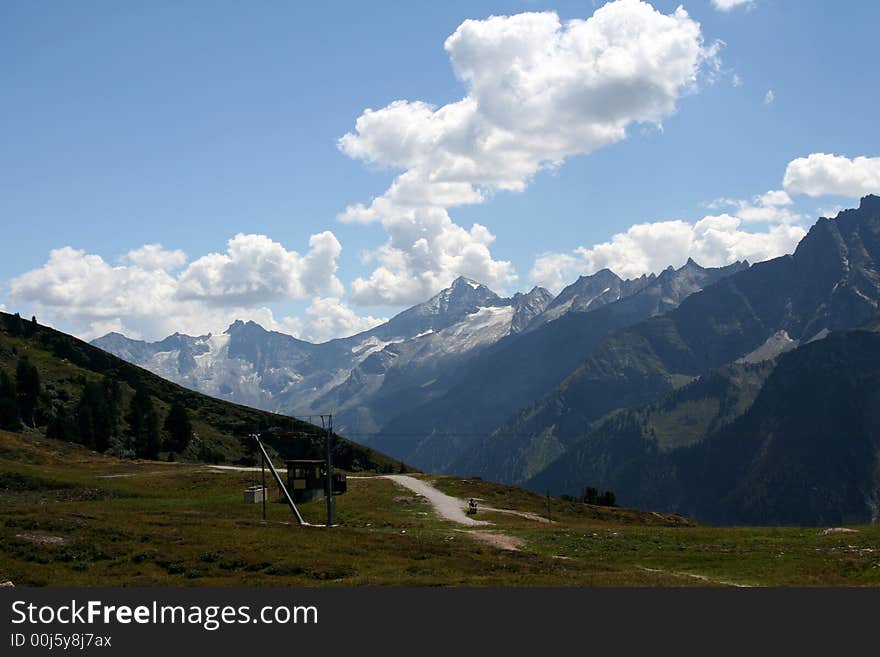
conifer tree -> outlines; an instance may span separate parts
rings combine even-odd
[[[168,434],[168,446],[171,451],[181,452],[186,449],[190,441],[193,430],[189,415],[185,407],[177,401],[172,406],[163,426]]]
[[[132,439],[132,445],[136,455],[140,458],[154,459],[158,458],[160,443],[160,426],[157,412],[148,393],[142,387],[137,389],[129,407],[129,412],[127,418]]]
[[[76,442],[79,438],[76,424],[70,416],[64,405],[59,405],[56,411],[49,421],[46,431],[46,435],[50,438],[72,442]]]
[[[8,329],[10,334],[14,337],[18,337],[22,336],[24,332],[24,328],[22,319],[19,313],[15,313],[12,317],[8,325]]]
[[[5,371],[0,370],[0,428],[12,431],[18,431],[21,427],[18,411],[17,400],[17,393],[15,383],[7,374]]]
[[[35,413],[40,392],[40,381],[39,374],[35,366],[31,365],[26,357],[21,357],[18,362],[16,370],[16,385],[19,416],[23,422],[35,428]]]
[[[118,408],[119,402],[112,393],[112,387],[106,380],[102,383],[94,381],[86,382],[77,410],[77,425],[79,429],[79,442],[101,453],[109,447],[111,438],[118,433]]]

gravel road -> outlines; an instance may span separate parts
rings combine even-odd
[[[447,495],[422,480],[406,475],[385,475],[385,477],[421,496],[427,499],[432,505],[439,515],[448,520],[464,525],[474,526],[492,524],[485,521],[476,520],[465,514],[466,502],[457,498]]]

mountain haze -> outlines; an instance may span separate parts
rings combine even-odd
[[[588,485],[616,490],[620,503],[683,513],[704,521],[718,523],[828,525],[875,523],[880,521],[880,334],[864,331],[839,332],[782,355],[775,367],[743,364],[722,368],[648,407],[613,415],[598,426],[557,461],[527,483],[534,490],[577,491]]]
[[[429,300],[404,311],[385,323],[357,335],[315,345],[249,322],[236,321],[221,335],[188,336],[176,334],[156,343],[131,340],[118,334],[108,334],[92,343],[178,383],[215,396],[273,411],[303,415],[332,409],[339,429],[379,448],[414,459],[428,469],[443,470],[463,457],[463,449],[471,448],[470,434],[489,432],[522,406],[547,393],[585,357],[598,339],[614,329],[671,309],[696,290],[747,266],[744,262],[717,269],[704,269],[691,260],[678,270],[670,268],[660,274],[624,281],[608,270],[581,277],[555,297],[541,287],[503,299],[483,285],[462,276]],[[446,439],[450,433],[465,434],[465,439]]]
[[[385,425],[383,434],[370,443],[395,453],[404,454],[425,469],[477,474],[491,478],[492,473],[475,467],[470,459],[479,459],[485,437],[521,408],[546,395],[581,363],[600,339],[615,329],[627,326],[675,307],[690,294],[748,266],[744,262],[720,268],[702,268],[691,260],[677,270],[669,267],[658,276],[647,276],[624,282],[606,269],[590,277],[582,277],[561,292],[545,312],[557,317],[546,322],[541,314],[523,334],[509,336],[450,373],[447,393],[423,405],[414,407]],[[616,289],[615,295],[593,294],[610,288]],[[568,312],[558,315],[561,307],[568,307]],[[589,305],[577,299],[593,299]],[[514,449],[508,441],[504,450]],[[615,299],[618,292],[629,294]]]
[[[872,318],[880,306],[880,276],[877,263],[880,256],[880,198],[871,196],[864,198],[859,209],[841,212],[836,219],[820,218],[792,254],[764,262],[727,277],[684,300],[679,307],[667,313],[613,333],[599,343],[582,364],[544,399],[520,411],[496,431],[499,436],[515,436],[518,441],[535,445],[532,451],[556,452],[557,456],[586,435],[592,423],[613,410],[646,404],[659,399],[682,384],[723,365],[747,356],[784,332],[791,340],[804,343],[832,332],[857,328]],[[520,465],[507,469],[515,476],[507,481],[523,481],[536,473],[529,450],[521,449]],[[506,460],[510,458],[511,445],[503,440],[496,441]],[[483,458],[496,462],[484,449]]]

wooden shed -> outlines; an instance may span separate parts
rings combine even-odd
[[[326,494],[326,462],[322,460],[308,459],[286,460],[287,472],[287,488],[295,503],[302,503],[324,498]],[[335,472],[333,476],[333,494],[337,495],[345,493],[347,489],[347,482],[345,473]]]

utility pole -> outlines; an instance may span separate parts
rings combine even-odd
[[[334,523],[333,494],[332,481],[331,440],[332,442],[332,413],[327,416],[326,431],[327,429],[326,444],[326,486],[327,508],[327,526],[332,527]],[[321,415],[323,425],[325,416]]]
[[[261,453],[261,463],[262,485],[262,514],[264,522],[267,518],[267,508],[266,503],[267,491],[266,486],[265,463],[265,458]]]

